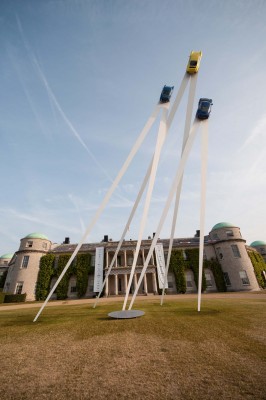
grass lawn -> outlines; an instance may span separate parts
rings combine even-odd
[[[102,302],[95,310],[88,304],[46,308],[36,323],[31,322],[39,309],[33,308],[0,312],[0,337],[2,364],[1,373],[0,398],[6,400],[71,399],[75,400],[90,399],[157,399],[190,400],[209,399],[215,400],[230,399],[266,399],[266,333],[266,300],[259,297],[255,299],[207,299],[202,301],[202,313],[197,313],[196,299],[186,299],[177,301],[167,300],[162,308],[155,300],[137,300],[134,308],[145,311],[145,315],[140,318],[128,320],[114,320],[108,318],[107,313],[121,309],[122,304]]]

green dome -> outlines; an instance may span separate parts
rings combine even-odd
[[[228,222],[221,222],[217,224],[211,229],[214,230],[222,228],[228,228],[237,227],[233,224]]]
[[[25,238],[30,239],[42,239],[49,240],[48,237],[41,233],[35,232],[36,233],[32,233],[26,236]]]
[[[0,259],[12,259],[13,255],[14,254],[8,253],[5,254],[1,256],[0,255]]]
[[[266,245],[266,242],[264,241],[255,241],[250,244],[251,247],[264,246]]]

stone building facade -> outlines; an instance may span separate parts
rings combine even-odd
[[[260,289],[251,260],[248,254],[246,242],[242,237],[239,227],[227,222],[215,224],[209,235],[204,237],[204,259],[218,261],[222,271],[227,291],[255,291]],[[11,293],[27,293],[27,300],[34,300],[40,261],[41,257],[46,254],[54,254],[56,259],[63,254],[71,254],[78,245],[70,244],[68,239],[61,245],[53,244],[45,235],[38,233],[32,233],[21,240],[20,246],[9,264],[7,277],[5,282],[4,291]],[[113,266],[104,289],[104,296],[116,296],[125,294],[134,257],[137,241],[124,241]],[[83,244],[80,250],[81,254],[91,253],[91,266],[94,267],[96,247],[104,247],[104,272],[106,273],[114,256],[118,243],[111,241],[105,236],[103,242]],[[158,278],[155,254],[152,256],[139,291],[139,295],[158,294]],[[149,250],[152,238],[142,241],[131,289],[132,293],[137,283]],[[199,248],[199,231],[194,237],[175,239],[173,243],[173,251],[178,249],[183,253],[184,261],[186,257],[186,251]],[[186,284],[186,293],[192,293],[197,291],[197,283],[192,270],[188,268],[184,271]],[[210,268],[204,268],[207,292],[217,291],[215,278]],[[173,272],[168,272],[168,293],[177,293],[175,278]],[[75,276],[71,276],[69,282],[68,297],[73,298],[77,297]],[[85,297],[92,297],[96,295],[93,291],[94,273],[89,275]],[[261,241],[258,246],[253,241],[253,250],[266,256],[266,242],[263,246]],[[157,241],[163,245],[165,258],[166,260],[169,243],[168,238]],[[50,284],[50,289],[55,282],[55,277]],[[266,281],[266,263],[265,265],[264,276]],[[56,294],[52,297],[56,299]]]

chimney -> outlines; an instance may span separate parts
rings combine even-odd
[[[196,233],[194,237],[200,237],[200,230],[196,230]]]
[[[104,242],[108,242],[108,235],[104,235],[103,243]]]
[[[63,243],[64,244],[70,244],[70,238],[69,237],[65,237],[65,239]]]

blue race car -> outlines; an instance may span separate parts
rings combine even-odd
[[[160,103],[164,103],[169,102],[174,88],[174,86],[170,87],[165,85],[163,88],[160,98]]]
[[[198,109],[196,115],[197,118],[201,120],[208,119],[211,111],[211,106],[213,105],[212,100],[213,99],[204,98],[200,98],[198,105]]]

